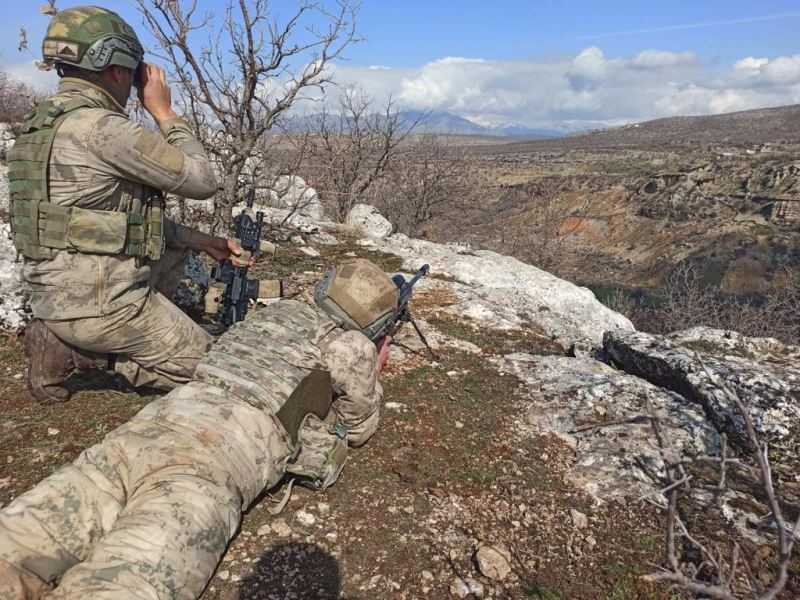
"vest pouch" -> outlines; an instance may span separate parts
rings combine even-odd
[[[128,223],[128,217],[125,213],[100,210],[91,210],[72,207],[66,234],[66,240],[69,246],[81,252],[96,254],[121,254],[125,248]]]
[[[295,475],[299,484],[320,492],[326,489],[337,480],[344,466],[347,455],[346,429],[340,425],[332,427],[313,414],[309,413],[304,419],[298,432],[298,437],[293,456],[286,468],[286,473]]]

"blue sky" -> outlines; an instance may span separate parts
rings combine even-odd
[[[335,68],[341,81],[365,88],[379,100],[391,95],[406,107],[446,110],[486,124],[517,122],[533,126],[557,126],[568,129],[601,124],[613,124],[675,114],[700,114],[800,102],[800,1],[706,0],[661,2],[516,0],[480,1],[364,0],[358,27],[367,40],[347,50],[347,61]],[[27,26],[35,54],[48,19],[38,14],[38,0],[0,0],[5,18],[0,23],[0,66],[31,82],[47,81],[29,68],[30,57],[16,52],[19,25]],[[141,31],[141,19],[129,0],[112,0],[102,4],[118,12]],[[200,0],[203,5],[219,12],[225,2]],[[279,12],[295,4],[289,0],[273,2]],[[61,8],[83,3],[58,0]]]

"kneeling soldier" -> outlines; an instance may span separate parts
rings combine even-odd
[[[203,357],[192,381],[147,406],[130,421],[0,511],[0,599],[36,598],[54,589],[48,598],[195,598],[201,594],[240,523],[242,511],[265,489],[275,486],[285,474],[317,490],[323,490],[338,478],[349,445],[361,445],[376,431],[382,389],[377,379],[388,357],[389,338],[382,335],[397,306],[397,286],[377,265],[357,258],[329,271],[316,288],[314,301],[280,300],[232,327]]]

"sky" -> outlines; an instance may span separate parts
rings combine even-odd
[[[447,111],[482,124],[495,126],[511,124],[569,131],[641,121],[664,116],[707,114],[800,103],[800,1],[766,0],[676,0],[668,1],[506,0],[364,0],[358,19],[358,30],[365,40],[347,49],[345,59],[332,66],[335,77],[345,86],[362,87],[380,103],[391,96],[401,108]],[[38,0],[0,0],[4,18],[0,24],[0,67],[20,79],[38,86],[54,85],[54,76],[31,67],[48,19],[38,14]],[[126,18],[149,44],[139,15],[130,0],[110,0],[101,4]],[[32,54],[17,53],[18,30],[22,24],[28,29]],[[221,15],[225,4],[222,0],[199,0],[202,7]],[[277,15],[297,4],[289,0],[272,0]],[[62,9],[82,2],[58,0]],[[329,88],[327,100],[334,103],[337,93]]]

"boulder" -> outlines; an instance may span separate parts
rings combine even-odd
[[[390,235],[393,230],[392,224],[373,206],[365,204],[356,204],[350,210],[345,221],[346,225],[361,229],[369,238],[383,239]]]
[[[462,246],[436,243],[409,238],[401,233],[375,242],[375,248],[402,257],[404,269],[415,270],[425,263],[430,264],[430,276],[449,279],[446,285],[459,300],[446,310],[459,317],[467,316],[481,326],[499,329],[529,328],[542,332],[566,350],[573,348],[587,349],[601,346],[603,331],[620,329],[633,331],[634,327],[626,317],[613,311],[598,301],[592,292],[514,258],[483,250],[472,251]],[[434,284],[426,277],[421,288]]]
[[[294,175],[283,175],[276,178],[270,187],[270,205],[275,208],[291,210],[314,221],[322,221],[326,219],[323,207],[315,189],[307,185],[301,177]]]
[[[22,261],[17,261],[17,253],[10,239],[10,224],[0,221],[0,329],[12,332],[17,332],[23,329],[28,318],[27,313],[27,296],[24,290],[21,277]]]
[[[661,388],[588,357],[579,358],[512,354],[491,360],[504,373],[515,375],[522,383],[523,394],[529,403],[521,407],[525,419],[519,424],[523,435],[554,434],[573,448],[574,455],[567,479],[599,501],[615,499],[634,500],[661,488],[666,477],[664,457],[671,461],[683,456],[719,452],[719,436],[706,419],[701,408],[678,394]],[[651,414],[658,415],[664,436],[669,439],[669,447],[661,448],[652,428]]]
[[[732,395],[737,395],[746,405],[759,438],[768,443],[774,464],[796,473],[800,463],[800,347],[786,345],[770,338],[749,338],[735,332],[699,327],[665,336],[626,331],[607,332],[604,339],[604,348],[610,358],[621,368],[654,384],[673,391],[702,408],[718,432],[726,434],[730,444],[741,452],[748,452],[750,447],[743,419]]]

